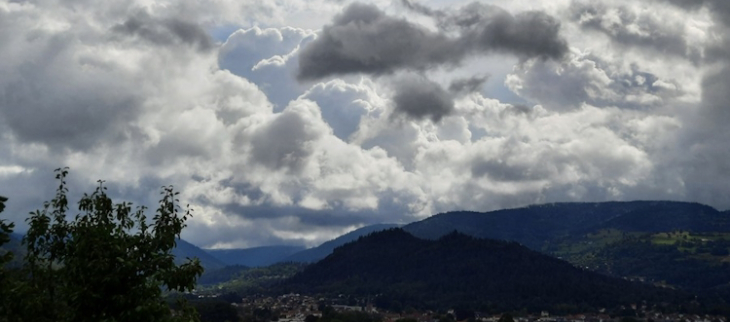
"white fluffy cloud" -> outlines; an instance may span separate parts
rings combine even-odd
[[[662,2],[492,1],[517,16],[524,10],[544,10],[560,23],[559,35],[571,49],[561,59],[510,57],[511,73],[489,54],[413,72],[370,75],[353,73],[309,82],[298,82],[299,53],[316,39],[320,29],[348,4],[334,1],[219,1],[203,4],[186,1],[114,1],[103,4],[0,0],[0,153],[0,195],[11,197],[7,213],[23,230],[23,216],[52,195],[52,168],[70,165],[74,191],[89,190],[97,179],[106,179],[114,196],[153,206],[160,185],[174,184],[196,212],[183,237],[203,246],[242,247],[284,243],[313,245],[363,225],[384,222],[410,222],[439,212],[459,209],[486,210],[543,202],[654,199],[692,200],[723,208],[730,207],[725,191],[730,188],[727,143],[727,93],[714,85],[730,83],[721,73],[729,64],[714,54],[728,48],[727,33],[707,11],[671,6]],[[413,30],[433,30],[437,24],[392,2],[374,2],[384,14],[406,19]],[[490,84],[503,82],[524,104],[509,104],[484,95],[485,74]],[[438,97],[447,109],[404,112],[404,94],[410,109],[427,97]],[[421,2],[449,10],[467,2]],[[449,85],[471,79],[469,88],[447,91]]]

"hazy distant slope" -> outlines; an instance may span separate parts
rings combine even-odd
[[[605,229],[618,229],[626,231],[640,231],[653,232],[674,230],[707,231],[730,231],[730,216],[726,213],[722,213],[708,206],[695,203],[660,201],[634,201],[629,202],[577,203],[559,203],[540,205],[481,213],[477,212],[451,212],[436,215],[421,221],[412,223],[403,227],[407,231],[418,237],[432,239],[437,238],[455,230],[476,237],[516,241],[534,249],[543,249],[549,242],[572,236],[580,235]]]
[[[685,295],[673,291],[642,285],[576,268],[565,262],[531,250],[516,243],[474,238],[454,232],[437,240],[418,239],[399,228],[374,233],[336,249],[333,254],[305,269],[278,287],[283,291],[318,293],[367,295],[380,294],[376,300],[381,307],[390,305],[429,308],[447,308],[456,306],[501,311],[525,308],[530,311],[559,308],[578,311],[589,308],[610,307],[646,300],[651,303],[670,302]]]
[[[200,259],[201,263],[206,270],[213,270],[225,267],[227,265],[211,255],[200,248],[186,241],[181,239],[177,239],[177,246],[172,250],[172,254],[176,257],[176,262],[180,263],[184,262],[186,258],[192,258],[196,257]]]
[[[319,246],[301,251],[286,258],[282,261],[288,261],[308,263],[318,261],[324,258],[333,252],[334,249],[349,242],[353,241],[362,236],[375,232],[397,227],[401,226],[396,224],[376,224],[374,225],[366,226],[358,229],[326,242]]]
[[[266,246],[242,249],[207,249],[206,251],[228,265],[240,265],[252,267],[268,266],[281,261],[289,256],[305,249],[303,246],[278,245],[273,246]]]
[[[172,253],[176,258],[176,263],[183,263],[186,257],[196,257],[200,259],[203,266],[206,270],[214,270],[226,266],[223,262],[212,256],[200,248],[182,239],[176,239],[177,245],[172,251]],[[21,245],[22,235],[14,233],[10,234],[11,240],[8,244],[2,246],[2,248],[15,252],[14,258],[9,265],[16,266],[22,265],[22,260],[25,255],[25,248]]]

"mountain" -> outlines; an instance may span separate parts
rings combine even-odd
[[[281,261],[291,255],[304,250],[304,247],[296,246],[280,245],[282,246],[267,246],[242,249],[206,249],[207,252],[228,265],[241,265],[249,267],[255,267],[268,266]]]
[[[373,297],[379,307],[396,310],[406,307],[433,309],[449,309],[457,306],[475,310],[500,312],[525,309],[531,312],[546,310],[553,312],[577,312],[606,307],[611,308],[643,301],[654,305],[661,302],[672,303],[687,299],[683,293],[622,280],[577,268],[564,261],[533,251],[517,243],[475,238],[455,232],[434,240],[419,239],[400,229],[391,229],[371,234],[338,248],[323,260],[308,266],[302,271],[277,287],[280,292],[289,292],[323,294],[349,294],[359,296]]]
[[[624,231],[657,232],[683,230],[699,232],[720,231],[730,231],[730,215],[718,211],[711,207],[695,203],[660,201],[635,201],[629,202],[577,203],[558,203],[530,206],[522,208],[499,210],[485,213],[460,211],[439,214],[418,222],[412,223],[402,228],[418,237],[434,239],[456,230],[471,236],[515,241],[537,250],[545,249],[553,241],[572,236],[578,236],[607,229],[616,229]]]
[[[198,247],[182,239],[177,239],[177,246],[172,250],[172,254],[176,257],[176,262],[179,264],[184,262],[186,258],[192,258],[196,257],[199,258],[202,265],[206,270],[214,270],[222,268],[226,266],[226,264]]]
[[[353,241],[361,237],[377,231],[380,231],[400,226],[396,224],[376,224],[374,225],[366,226],[358,229],[326,242],[319,246],[301,251],[286,258],[282,261],[287,261],[307,263],[319,261],[332,253],[334,249],[349,242]]]
[[[476,212],[453,212],[441,214],[405,226],[404,230],[423,238],[435,239],[455,230],[471,236],[498,239],[517,242],[544,253],[565,259],[575,265],[615,276],[641,280],[646,282],[683,288],[690,291],[711,290],[726,286],[730,280],[729,257],[725,254],[730,248],[730,211],[720,212],[711,207],[696,203],[657,201],[635,201],[629,202],[579,203],[558,203],[480,213]]]
[[[5,244],[0,247],[0,254],[4,254],[6,251],[14,254],[10,262],[6,264],[8,268],[9,267],[20,267],[22,264],[22,260],[26,253],[26,249],[22,244],[22,240],[23,236],[19,234],[15,233],[9,233],[10,240]]]

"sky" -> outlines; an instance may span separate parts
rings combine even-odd
[[[4,216],[24,231],[26,215],[54,196],[53,169],[68,166],[72,199],[92,190],[103,179],[112,197],[155,209],[161,187],[172,184],[194,211],[182,238],[206,248],[238,248],[282,244],[313,246],[356,228],[377,223],[406,223],[451,210],[486,211],[541,203],[656,199],[700,202],[722,210],[730,208],[730,33],[730,2],[723,0],[374,0],[224,0],[204,1],[182,0],[0,0],[0,194],[10,199]]]

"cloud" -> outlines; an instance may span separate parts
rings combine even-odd
[[[374,92],[374,83],[364,80],[357,84],[353,84],[347,83],[341,80],[333,80],[325,83],[316,84],[300,97],[316,102],[321,109],[322,117],[332,129],[334,135],[344,141],[349,141],[350,136],[358,130],[362,117],[369,113],[377,113],[379,108],[373,105],[380,105],[379,98]]]
[[[314,31],[304,29],[287,27],[279,28],[267,28],[263,29],[256,26],[248,29],[240,29],[232,33],[226,40],[219,50],[218,59],[220,68],[226,69],[257,84],[260,88],[275,105],[276,110],[283,110],[289,102],[305,92],[307,88],[299,84],[293,76],[298,68],[298,61],[296,57],[300,47],[313,40],[316,35]]]
[[[274,117],[271,121],[257,129],[249,136],[251,148],[252,161],[274,170],[284,169],[294,174],[302,170],[313,152],[312,142],[327,134],[328,128],[312,122],[312,118],[316,121],[320,118],[318,107],[307,106],[305,102],[299,103],[293,103],[284,111]],[[314,112],[314,116],[306,115]]]
[[[442,29],[449,30],[454,28],[462,32],[461,43],[467,48],[474,46],[473,50],[484,52],[497,51],[513,54],[523,59],[531,58],[552,59],[560,59],[568,50],[567,41],[560,36],[560,21],[542,11],[527,11],[513,15],[498,7],[477,2],[473,2],[452,13],[445,13],[439,20],[439,25]]]
[[[417,120],[428,118],[434,122],[439,122],[443,117],[452,113],[454,109],[454,104],[451,94],[443,89],[440,85],[433,82],[423,77],[415,76],[407,76],[396,81],[394,85],[395,87],[395,94],[392,99],[395,105],[395,112]]]
[[[145,2],[113,1],[107,6],[77,6],[72,10],[50,2],[0,2],[0,154],[0,194],[10,196],[7,213],[23,230],[24,216],[53,194],[51,169],[69,164],[72,194],[90,190],[97,179],[106,179],[114,199],[154,206],[160,185],[173,184],[196,211],[182,237],[202,246],[240,247],[287,243],[312,246],[360,226],[381,222],[411,222],[442,211],[465,209],[483,211],[543,202],[666,199],[697,201],[727,209],[728,173],[728,77],[728,35],[719,2],[702,2],[711,12],[666,5],[668,0],[574,2],[570,1],[530,2],[529,7],[546,11],[526,11],[525,2],[510,2],[509,11],[479,3],[458,7],[393,6],[391,1],[373,1],[374,5],[292,1]],[[503,83],[514,92],[508,102],[485,96],[494,84]],[[703,58],[699,62],[668,41],[683,38],[687,53],[699,48]],[[304,82],[295,78],[304,71]]]
[[[570,6],[569,10],[572,17],[584,30],[600,32],[610,38],[614,44],[629,48],[636,47],[654,51],[656,53],[675,55],[686,58],[696,63],[702,59],[703,51],[699,44],[689,44],[686,28],[683,22],[665,18],[665,16],[658,14],[655,8],[650,9],[646,8],[641,9],[636,6],[608,5],[600,2],[573,1]]]
[[[213,41],[210,35],[198,24],[177,18],[173,18],[157,20],[144,11],[139,11],[122,23],[112,27],[112,31],[123,35],[134,36],[144,39],[155,45],[173,45],[180,42],[199,48],[198,50],[205,51],[213,48]]]
[[[727,18],[730,17],[730,5],[726,1],[718,0],[699,0],[695,1],[673,0],[661,0],[686,9],[692,10],[696,10],[705,7],[709,8],[711,13],[715,16],[717,21],[720,23],[727,24],[729,23]]]
[[[514,92],[554,110],[568,110],[578,108],[584,103],[600,107],[616,106],[624,108],[643,109],[662,106],[673,99],[683,94],[683,89],[678,81],[671,79],[660,79],[657,75],[641,70],[637,64],[625,67],[618,63],[605,60],[595,54],[575,52],[567,59],[560,62],[542,61],[530,61],[521,65],[507,77],[506,84]]]
[[[399,68],[421,70],[441,64],[456,64],[462,55],[455,41],[444,35],[438,34],[404,20],[390,17],[373,5],[353,3],[334,19],[333,24],[324,28],[318,38],[303,49],[299,56],[299,69],[297,77],[301,80],[318,79],[327,76],[361,72],[375,74],[388,74]]]
[[[543,12],[525,12],[514,16],[496,7],[474,3],[452,14],[448,14],[442,23],[457,28],[457,35],[453,37],[443,31],[433,31],[404,19],[389,16],[374,5],[354,3],[344,9],[342,13],[334,18],[332,24],[324,27],[318,39],[305,46],[299,56],[299,68],[297,76],[299,80],[315,80],[330,76],[354,73],[364,73],[376,75],[391,74],[398,70],[422,71],[440,66],[458,66],[467,56],[482,55],[492,52],[507,52],[521,57],[560,58],[567,50],[567,44],[559,35],[560,23]]]
[[[489,78],[488,74],[487,76],[474,76],[467,78],[456,79],[452,81],[448,88],[450,92],[458,94],[466,94],[479,91],[482,86],[486,83]]]

